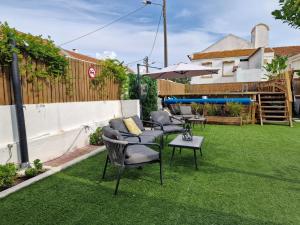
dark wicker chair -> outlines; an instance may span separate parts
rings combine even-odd
[[[115,195],[117,194],[120,181],[122,174],[126,168],[132,168],[141,167],[147,164],[155,163],[159,163],[160,169],[160,180],[161,186],[163,183],[162,167],[161,150],[161,146],[156,143],[143,143],[137,142],[135,143],[124,140],[123,136],[118,131],[111,128],[107,126],[103,128],[103,140],[105,145],[107,149],[107,155],[102,177],[104,180],[108,162],[109,162],[114,166],[118,167],[117,181],[114,193]],[[157,147],[159,151],[157,152],[149,147]]]
[[[135,142],[150,143],[155,142],[156,139],[161,139],[159,140],[162,146],[163,146],[163,132],[161,129],[151,130],[146,130],[143,124],[144,123],[149,125],[151,127],[156,126],[160,126],[154,122],[150,121],[144,121],[140,119],[137,115],[131,117],[135,122],[139,128],[142,132],[142,134],[138,135],[130,134],[126,126],[123,121],[123,118],[119,118],[111,119],[109,122],[110,127],[115,130],[118,130],[125,140],[129,142]]]
[[[184,122],[181,120],[173,117],[168,114],[167,112],[163,111],[154,111],[150,113],[151,121],[155,122],[154,123],[159,125],[160,126],[155,126],[154,129],[161,129],[166,137],[166,141],[167,139],[169,134],[182,133],[184,132]],[[177,124],[172,121],[176,121],[181,122],[180,125]]]

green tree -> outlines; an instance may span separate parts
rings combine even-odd
[[[157,94],[158,96],[157,89],[157,81],[146,76],[143,76],[141,80],[141,90],[142,88],[141,95],[142,93],[141,99],[142,111],[143,115],[142,115],[144,120],[149,120],[151,111],[156,111],[157,109]],[[128,91],[129,99],[137,99],[139,98],[138,89],[139,91],[137,76],[134,74],[130,74],[129,77],[129,86]]]
[[[267,75],[269,79],[273,78],[283,73],[287,66],[288,57],[284,56],[275,56],[274,60],[273,58],[271,62],[272,63],[267,63],[264,68],[267,72],[266,76]]]
[[[282,20],[284,23],[288,23],[291,27],[298,28],[300,28],[300,0],[279,0],[279,4],[281,8],[278,10],[274,10],[272,13],[272,14],[275,18],[276,19]]]

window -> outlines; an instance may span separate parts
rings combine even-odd
[[[212,67],[212,62],[204,62],[203,61],[202,66],[208,67]],[[212,74],[207,74],[209,75],[202,75],[201,78],[212,78],[213,77]]]
[[[223,76],[231,76],[235,75],[233,73],[234,65],[234,61],[224,61],[223,64]]]

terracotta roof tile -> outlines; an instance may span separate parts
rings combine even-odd
[[[257,52],[257,49],[240,49],[236,50],[218,51],[212,52],[196,53],[192,55],[191,60],[205,59],[224,58],[233,57],[250,56],[255,53],[256,50]],[[298,54],[300,54],[300,46],[287,46],[285,47],[281,47],[265,48],[265,52],[275,52],[276,55],[285,56],[292,56]]]
[[[237,50],[217,51],[214,52],[198,53],[193,54],[191,58],[193,59],[191,60],[204,59],[222,58],[241,56],[248,56],[252,54],[257,50],[255,49],[239,49]]]
[[[62,51],[66,52],[69,57],[80,60],[89,62],[93,63],[97,63],[97,61],[100,61],[98,59],[85,55],[77,53],[73,51],[65,50],[65,49]]]
[[[281,47],[267,48],[266,47],[265,52],[275,52],[276,55],[283,56],[290,56],[288,57],[293,56],[299,54],[300,54],[300,46],[288,46],[284,47]]]

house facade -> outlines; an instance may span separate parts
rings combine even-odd
[[[293,69],[300,69],[300,46],[269,47],[269,27],[265,24],[259,23],[251,30],[251,41],[246,40],[231,34],[228,35],[200,52],[194,53],[188,56],[191,62],[201,65],[220,69],[219,72],[220,73],[196,77],[192,77],[191,82],[193,84],[223,83],[236,82],[243,82],[260,81],[266,79],[264,67],[265,64],[271,62],[276,55],[289,57],[288,64],[289,62],[288,68]]]

